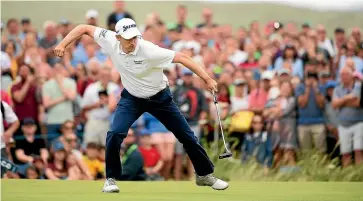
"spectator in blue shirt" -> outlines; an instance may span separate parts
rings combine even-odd
[[[298,85],[296,89],[296,96],[298,100],[298,137],[301,149],[305,151],[312,150],[313,146],[321,153],[324,153],[326,150],[326,136],[324,122],[324,118],[323,114],[325,101],[325,91],[323,87],[319,84],[318,80],[318,76],[314,67],[314,66],[307,68],[306,78],[304,82]]]
[[[273,157],[273,150],[271,138],[265,128],[263,117],[260,115],[255,115],[253,118],[251,131],[245,135],[245,139],[242,146],[242,163],[244,163],[251,159],[255,157],[258,163],[264,166],[265,170],[265,173],[267,173],[268,169],[272,167]]]
[[[361,107],[360,102],[362,91],[362,83],[354,81],[353,76],[353,71],[350,67],[346,67],[342,69],[340,74],[341,80],[341,84],[335,88],[332,103],[333,107],[339,111],[339,124],[338,128],[339,132],[340,147],[340,151],[342,155],[343,168],[351,164],[351,154],[354,150],[354,157],[356,165],[362,164],[363,160],[363,108]]]
[[[293,45],[288,44],[287,46],[286,44],[284,51],[283,50],[283,55],[277,58],[274,65],[275,70],[279,70],[283,68],[284,68],[284,64],[285,62],[289,62],[291,65],[291,69],[293,77],[294,76],[298,76],[301,80],[303,77],[304,72],[303,67],[303,63],[301,59],[297,57],[299,56],[298,55],[297,51]]]

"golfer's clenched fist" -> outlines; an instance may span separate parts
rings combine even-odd
[[[54,49],[54,54],[59,57],[63,57],[65,53],[65,48],[63,46],[59,45],[57,45]]]

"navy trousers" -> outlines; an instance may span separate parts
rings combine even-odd
[[[117,106],[111,128],[107,134],[106,141],[106,177],[118,180],[121,178],[122,172],[122,167],[120,159],[120,148],[124,138],[127,136],[128,131],[131,126],[144,112],[148,112],[158,119],[170,131],[171,131],[182,144],[193,164],[196,173],[201,177],[214,172],[214,165],[210,160],[205,151],[198,141],[186,120],[173,100],[172,95],[168,87],[167,87],[155,95],[145,99],[136,97],[132,95],[125,89],[121,92],[121,98]]]

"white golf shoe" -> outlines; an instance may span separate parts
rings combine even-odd
[[[215,190],[224,190],[228,188],[229,186],[230,185],[226,182],[222,180],[217,178],[211,174],[204,176],[200,176],[196,175],[196,184],[199,186],[209,186]]]
[[[107,178],[103,187],[102,192],[107,193],[119,193],[119,188],[116,184],[115,180],[111,178],[108,178],[108,180]]]

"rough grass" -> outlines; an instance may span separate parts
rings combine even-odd
[[[231,181],[339,181],[352,182],[363,181],[363,165],[357,166],[353,165],[344,169],[337,165],[337,159],[329,160],[327,156],[323,156],[311,153],[307,154],[298,154],[299,159],[297,165],[299,171],[291,173],[283,173],[278,170],[272,170],[266,175],[264,174],[263,169],[257,162],[251,161],[247,164],[241,164],[241,160],[236,157],[236,153],[234,153],[235,158],[219,160],[218,157],[218,153],[224,152],[223,144],[219,144],[220,150],[219,152],[212,146],[207,147],[208,153],[211,157],[216,167],[215,171],[218,176]]]

